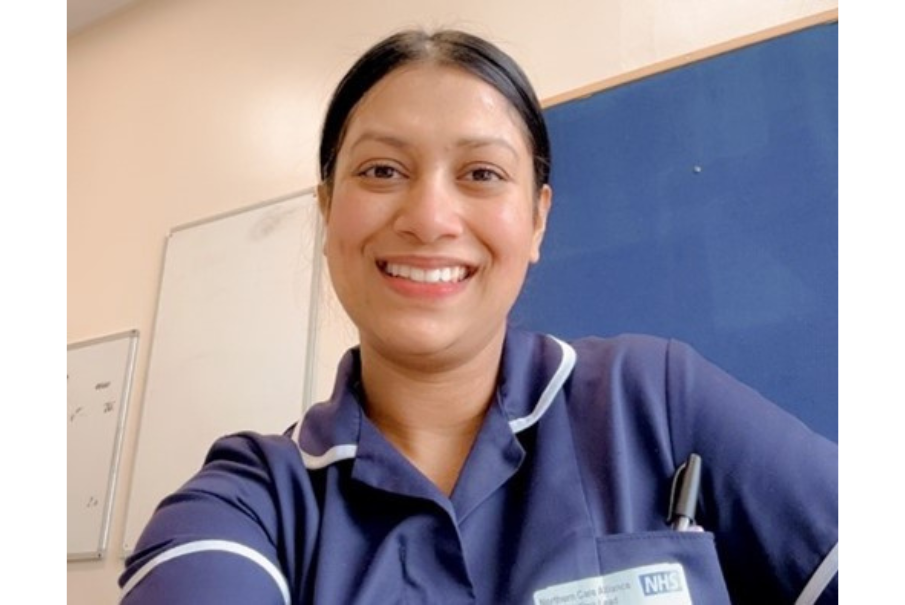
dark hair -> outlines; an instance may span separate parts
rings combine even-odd
[[[529,80],[514,60],[490,42],[470,34],[455,30],[439,30],[433,33],[416,30],[408,30],[394,34],[371,47],[348,71],[337,87],[330,102],[322,129],[319,156],[321,181],[331,190],[338,152],[342,144],[349,117],[359,102],[374,85],[391,72],[406,65],[418,62],[431,62],[461,68],[492,86],[505,97],[522,118],[533,155],[535,186],[538,191],[549,179],[551,157],[548,134],[540,106]]]

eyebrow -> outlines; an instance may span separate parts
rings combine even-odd
[[[388,134],[372,131],[366,131],[353,142],[350,148],[352,150],[361,144],[366,142],[373,141],[386,144],[392,147],[403,149],[409,148],[411,145],[398,137]]]
[[[459,139],[456,143],[457,147],[475,148],[488,147],[501,147],[505,149],[517,160],[519,157],[518,152],[514,146],[507,139],[500,137],[488,136],[490,137],[480,137]]]
[[[518,152],[511,142],[502,137],[490,136],[463,137],[455,141],[455,146],[461,148],[501,147],[506,150],[516,159],[518,159]],[[350,151],[365,142],[373,141],[385,144],[392,147],[404,150],[411,148],[412,144],[398,137],[391,134],[374,131],[365,131],[351,144]]]

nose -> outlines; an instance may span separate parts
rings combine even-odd
[[[454,184],[446,182],[440,175],[414,179],[404,195],[394,221],[394,227],[397,232],[409,238],[413,238],[422,243],[433,243],[444,238],[453,238],[462,234],[464,227]]]

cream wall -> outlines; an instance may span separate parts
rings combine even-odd
[[[838,7],[837,1],[741,0],[568,0],[533,4],[544,9],[526,10],[524,0],[345,0],[322,3],[282,0],[145,0],[69,38],[68,50],[68,343],[135,328],[142,334],[126,433],[108,556],[104,561],[68,563],[68,602],[72,605],[103,605],[117,602],[125,512],[165,238],[172,227],[315,186],[317,133],[323,107],[334,84],[360,51],[379,37],[398,27],[417,24],[458,26],[491,37],[513,55],[532,77],[542,100],[655,63]],[[337,356],[355,337],[337,303],[329,301],[321,330],[317,393],[325,396]]]

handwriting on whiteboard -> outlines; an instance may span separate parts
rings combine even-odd
[[[68,407],[68,419],[69,423],[73,423],[81,419],[89,417],[98,414],[109,414],[115,411],[116,407],[116,400],[107,399],[95,403],[85,404],[73,404]]]

